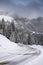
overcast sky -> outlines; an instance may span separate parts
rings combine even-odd
[[[9,10],[7,9],[12,8],[11,12],[13,12],[15,14],[19,15],[21,17],[22,15],[22,17],[35,18],[41,16],[43,16],[43,0],[0,0],[0,4],[2,5],[6,5],[7,8],[7,6],[10,7],[6,9]],[[5,8],[1,8],[0,6],[0,10],[3,9]]]

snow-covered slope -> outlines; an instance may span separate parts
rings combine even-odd
[[[0,64],[3,64],[3,61],[5,63],[9,61],[11,63],[6,64],[9,65],[43,65],[43,46],[36,45],[32,45],[26,46],[25,45],[21,46],[17,44],[12,42],[9,40],[4,36],[0,34]]]
[[[26,45],[20,46],[18,44],[14,43],[9,40],[4,36],[0,34],[0,62],[8,61],[12,59],[13,58],[14,60],[15,56],[22,55],[27,55],[28,57],[28,53],[30,55],[37,52],[36,51],[36,50],[30,47],[24,46]]]
[[[14,50],[14,52],[19,50],[23,51],[24,50],[22,49],[27,50],[24,45],[24,47],[21,47],[17,44],[13,42],[12,42],[5,37],[6,36],[0,35],[0,49],[6,50],[10,51],[8,50]]]

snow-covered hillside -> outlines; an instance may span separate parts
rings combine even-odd
[[[0,34],[0,64],[6,63],[7,62],[11,62],[6,65],[15,65],[13,64],[18,65],[43,65],[43,46],[37,45],[28,45],[30,46],[26,45],[28,46],[23,45],[19,45],[15,43],[14,43],[9,40],[4,36]],[[19,58],[19,59],[18,60],[18,58]]]
[[[43,65],[43,46],[37,45],[28,45],[30,46],[26,45],[28,46],[24,45],[19,45],[15,43],[14,43],[9,40],[4,36],[0,34],[0,64],[6,63],[7,65]],[[10,63],[7,64],[8,61]]]
[[[21,55],[27,55],[28,57],[28,53],[30,55],[35,53],[38,52],[34,49],[30,47],[26,46],[25,45],[21,46],[17,44],[12,42],[9,40],[4,36],[0,34],[0,64],[2,62],[11,60],[13,58],[14,60],[15,56],[21,56],[19,55],[23,56]],[[23,57],[22,56],[22,58],[23,58]]]

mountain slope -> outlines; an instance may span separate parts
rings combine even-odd
[[[43,32],[43,17],[37,17],[39,18],[28,20],[30,19],[22,18],[16,18],[17,26],[15,27],[22,29],[32,31],[39,32]]]

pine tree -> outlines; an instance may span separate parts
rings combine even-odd
[[[3,35],[5,34],[5,22],[3,17],[2,19],[2,23]]]
[[[31,36],[29,32],[28,36],[28,40],[27,38],[28,44],[31,44]]]
[[[15,32],[13,31],[15,31],[15,26],[13,20],[11,23],[11,31]]]

